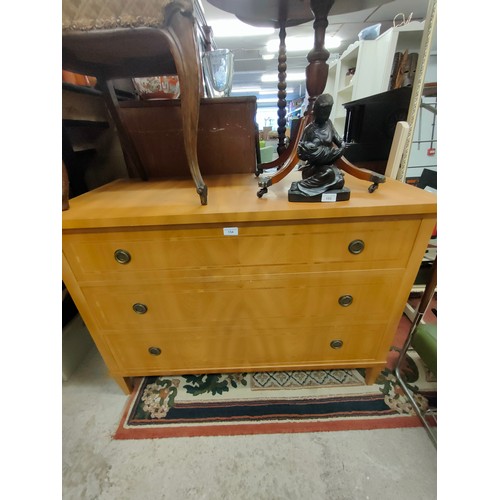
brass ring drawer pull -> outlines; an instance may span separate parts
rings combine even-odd
[[[148,352],[152,355],[157,356],[161,354],[161,349],[158,347],[149,347]]]
[[[351,242],[348,247],[349,252],[353,254],[359,254],[364,250],[365,246],[365,244],[363,240],[357,239]]]
[[[146,305],[141,303],[136,303],[132,305],[134,312],[136,312],[138,314],[144,314],[146,313],[148,309]]]
[[[114,252],[114,257],[116,261],[120,264],[125,264],[129,263],[131,259],[131,255],[128,251],[121,249],[119,249]]]
[[[333,349],[340,349],[343,345],[343,341],[338,339],[335,339],[337,340],[333,340],[330,344],[330,347]]]
[[[346,307],[347,307],[351,305],[353,301],[353,297],[350,295],[344,295],[340,297],[339,298],[338,302],[341,306]]]

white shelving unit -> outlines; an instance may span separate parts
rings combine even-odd
[[[370,61],[375,55],[375,40],[371,41],[358,41],[352,44],[346,49],[337,62],[336,77],[336,96],[334,96],[334,108],[333,112],[334,120],[334,125],[338,132],[342,135],[344,128],[346,111],[343,105],[348,102],[357,99],[366,95],[371,95],[370,80],[371,65]],[[355,68],[355,73],[349,83],[346,79],[346,75],[350,68]]]
[[[424,22],[418,22],[414,21],[404,26],[390,29],[385,32],[376,39],[383,63],[380,67],[381,72],[379,77],[381,85],[385,85],[382,91],[388,90],[389,83],[393,60],[395,53],[408,50],[408,53],[419,53],[424,29]]]
[[[389,85],[394,56],[395,52],[419,52],[425,23],[414,21],[404,26],[391,28],[374,40],[361,40],[350,45],[339,58],[330,65],[328,80],[324,91],[332,94],[334,101],[334,107],[332,113],[332,121],[337,131],[342,136],[344,132],[346,110],[343,105],[348,102],[380,93],[389,90]],[[355,68],[355,73],[350,83],[346,85],[346,73],[351,68]]]
[[[336,88],[337,80],[336,76],[337,72],[339,59],[335,59],[329,63],[329,71],[327,81],[325,86],[324,93],[328,93],[334,97],[336,94]],[[307,99],[304,100],[307,101]]]

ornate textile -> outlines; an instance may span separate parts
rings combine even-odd
[[[165,6],[177,0],[62,0],[62,25],[63,31],[88,31],[98,29],[111,29],[119,27],[136,27],[140,26],[155,27],[162,26],[164,19],[164,10]],[[186,9],[192,10],[192,2],[188,0],[177,1]]]

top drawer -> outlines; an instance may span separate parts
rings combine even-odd
[[[68,233],[63,234],[63,250],[78,280],[94,281],[113,280],[130,280],[133,272],[134,279],[163,279],[169,277],[178,277],[247,274],[337,271],[335,270],[405,268],[420,224],[420,220],[394,220],[395,221],[258,224],[247,223],[236,228],[230,227],[165,228],[165,229]]]

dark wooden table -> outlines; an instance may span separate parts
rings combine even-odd
[[[302,131],[310,117],[315,99],[324,91],[328,76],[329,67],[327,63],[330,54],[324,44],[327,27],[329,23],[328,16],[358,11],[386,3],[391,0],[206,0],[211,4],[220,9],[233,14],[242,21],[256,27],[273,27],[279,29],[280,45],[278,57],[278,149],[279,159],[267,165],[263,164],[259,165],[259,171],[277,167],[278,171],[272,176],[263,178],[259,183],[261,188],[258,193],[259,198],[267,192],[267,188],[283,179],[295,167],[299,160],[296,150]],[[313,20],[314,45],[307,56],[308,64],[305,70],[306,86],[308,97],[308,105],[305,119],[303,119],[297,135],[286,149],[284,142],[285,135],[286,113],[286,28],[302,24]],[[361,174],[363,178],[372,181],[371,174],[362,173],[345,164],[353,175]]]

